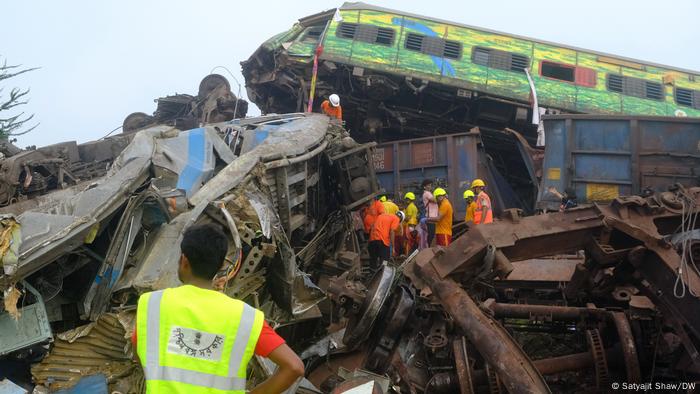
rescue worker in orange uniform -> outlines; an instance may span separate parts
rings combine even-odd
[[[452,239],[453,209],[447,197],[447,192],[442,188],[437,188],[432,192],[437,201],[438,205],[438,217],[429,220],[436,222],[436,227],[435,244],[441,246],[450,246]]]
[[[389,214],[396,214],[400,210],[398,205],[390,198],[384,195],[379,198],[384,207],[384,213]],[[393,256],[399,256],[403,251],[403,231],[397,231],[394,236],[394,240],[393,244],[392,253]]]
[[[485,183],[480,179],[476,179],[471,183],[471,188],[476,196],[475,202],[476,204],[474,214],[474,224],[485,224],[493,222],[493,214],[491,200],[484,190],[485,188]]]
[[[340,105],[340,97],[336,94],[331,94],[328,100],[324,100],[321,105],[321,108],[324,114],[328,115],[332,118],[336,118],[342,121],[342,108]]]
[[[382,261],[388,261],[391,257],[391,249],[395,232],[401,228],[401,224],[405,218],[405,214],[400,211],[395,214],[382,214],[378,216],[372,227],[370,234],[368,249],[370,260],[370,267],[374,272],[378,269]]]
[[[372,225],[373,225],[379,215],[385,213],[384,206],[380,200],[376,199],[376,200],[372,201],[369,205],[365,210],[364,217],[363,219],[365,232],[368,234],[371,232]]]

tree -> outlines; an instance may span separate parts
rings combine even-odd
[[[0,138],[7,138],[28,133],[38,126],[38,124],[29,127],[27,123],[33,119],[34,114],[27,115],[23,112],[17,113],[13,108],[27,104],[27,97],[29,89],[24,90],[15,87],[11,89],[7,98],[3,93],[5,88],[0,85]],[[38,68],[21,68],[21,65],[7,65],[6,59],[2,66],[0,66],[0,82],[7,80],[11,78],[37,69]]]

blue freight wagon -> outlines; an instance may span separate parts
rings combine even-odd
[[[482,146],[481,135],[477,132],[464,133],[412,139],[383,143],[376,147],[374,155],[374,167],[380,186],[397,201],[402,200],[406,192],[414,192],[419,200],[422,193],[421,184],[424,179],[432,179],[435,186],[445,187],[453,207],[455,220],[460,220],[464,218],[466,208],[463,193],[475,178],[482,178],[487,184],[487,191],[492,198],[495,213],[499,213],[501,209],[513,207],[523,208],[523,203],[505,179],[488,159]]]
[[[568,114],[544,117],[545,141],[545,155],[537,205],[538,210],[557,210],[560,202],[548,189],[552,186],[560,192],[568,188],[574,191],[579,203],[606,202],[620,195],[640,194],[646,191],[663,191],[677,182],[685,186],[700,186],[700,120],[694,118],[672,117],[577,115]]]

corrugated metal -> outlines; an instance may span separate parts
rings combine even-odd
[[[104,314],[94,323],[87,325],[57,336],[50,352],[39,364],[35,364],[32,368],[32,374],[37,384],[42,384],[53,390],[69,388],[76,384],[81,377],[102,373],[106,375],[111,384],[118,384],[115,378],[122,378],[133,381],[135,390],[139,390],[140,373],[136,371],[138,367],[127,354],[127,341],[125,337],[126,331],[115,314]]]
[[[562,192],[568,187],[574,188],[579,202],[593,202],[609,200],[619,195],[639,194],[646,189],[662,191],[674,183],[680,183],[686,186],[700,186],[700,120],[691,118],[578,115],[557,115],[544,118],[546,141],[543,177],[538,200],[538,208],[556,209],[558,202],[547,190],[551,186]]]

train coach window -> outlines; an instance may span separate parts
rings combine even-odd
[[[388,45],[392,45],[393,43],[394,35],[394,31],[393,29],[385,28],[378,28],[377,32],[377,36],[375,40],[376,44],[377,43]]]
[[[569,82],[573,82],[577,85],[589,87],[595,87],[596,83],[596,73],[593,69],[571,65],[542,60],[540,64],[540,76]]]
[[[607,90],[630,96],[654,100],[663,100],[663,87],[661,83],[649,81],[643,79],[613,74],[608,74],[607,79]]]
[[[620,93],[623,93],[623,87],[622,76],[613,74],[609,74],[607,80],[607,87],[609,91]]]
[[[341,38],[355,40],[370,43],[376,43],[384,45],[392,45],[394,38],[394,29],[388,28],[384,28],[368,24],[359,24],[343,22],[341,23],[336,31],[336,35]]]
[[[475,47],[472,51],[472,61],[473,63],[493,68],[509,71],[520,72],[524,72],[524,69],[528,67],[530,63],[529,57],[522,55],[494,49],[479,47]]]
[[[573,66],[563,65],[546,61],[542,61],[540,70],[542,76],[546,77],[565,81],[574,82],[575,80],[575,67]]]
[[[411,50],[434,56],[456,59],[461,58],[462,44],[456,41],[446,40],[441,38],[413,33],[408,33],[405,42],[405,48]]]
[[[358,24],[352,23],[340,23],[336,31],[336,35],[341,38],[352,39],[350,40],[354,39]]]
[[[675,100],[677,104],[692,107],[700,110],[700,91],[696,91],[688,89],[675,87]]]
[[[310,41],[314,42],[318,41],[318,40],[323,32],[325,26],[321,25],[317,26],[313,26],[306,29],[303,39],[303,41]]]

